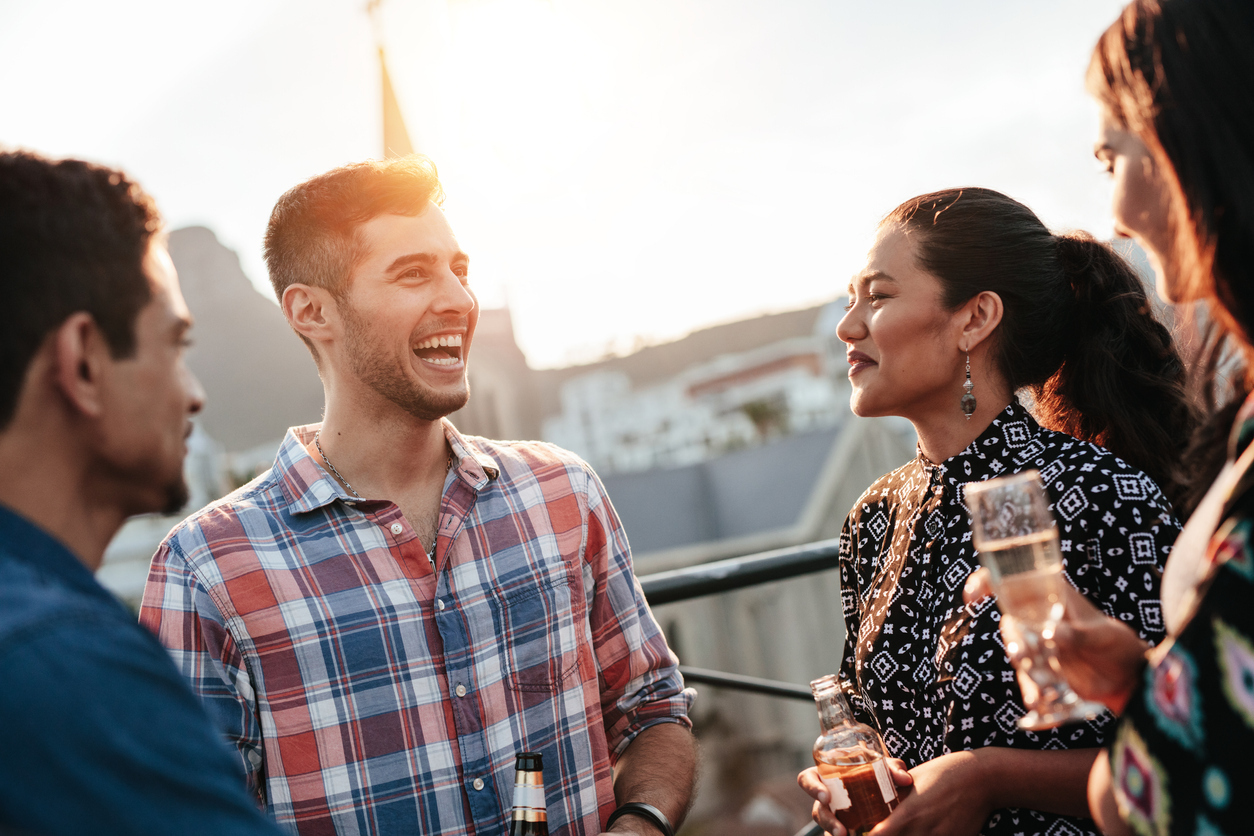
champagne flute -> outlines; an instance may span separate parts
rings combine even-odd
[[[1001,613],[1014,617],[1022,645],[1015,661],[1016,669],[1034,685],[1038,693],[1027,712],[1016,724],[1024,730],[1040,730],[1093,717],[1105,709],[1101,704],[1082,700],[1061,675],[1051,639],[1064,610],[1062,562],[1058,534],[1037,470],[1029,470],[1014,475],[966,485],[963,496],[972,520],[973,540],[981,562],[990,572],[992,585]]]

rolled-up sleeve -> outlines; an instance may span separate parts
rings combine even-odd
[[[597,476],[588,468],[588,480],[584,566],[592,581],[593,594],[589,603],[589,620],[598,668],[602,711],[610,755],[616,760],[640,731],[661,722],[675,722],[691,728],[689,714],[696,692],[684,686],[676,658],[653,615],[633,571],[630,549],[626,534]]]

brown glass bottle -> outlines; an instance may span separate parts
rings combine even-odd
[[[509,832],[510,836],[548,836],[547,813],[543,781],[542,755],[538,753],[521,752],[516,755],[516,771],[512,817]]]
[[[820,775],[829,792],[831,811],[853,836],[860,836],[887,817],[898,803],[895,785],[887,767],[885,747],[879,734],[874,728],[857,722],[853,716],[836,677],[828,675],[810,683],[817,706],[822,733],[815,742],[813,756]]]

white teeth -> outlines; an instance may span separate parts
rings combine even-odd
[[[460,347],[462,344],[462,335],[458,334],[452,335],[444,335],[430,338],[419,343],[414,346],[415,350],[442,347]]]
[[[421,358],[425,362],[438,365],[447,366],[455,365],[461,361],[457,358],[449,357],[450,358],[436,359]]]

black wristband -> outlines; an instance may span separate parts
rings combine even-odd
[[[642,802],[630,802],[620,805],[609,817],[606,824],[607,832],[619,817],[626,815],[633,815],[650,820],[666,836],[675,836],[675,831],[668,819],[660,810],[653,806]]]

